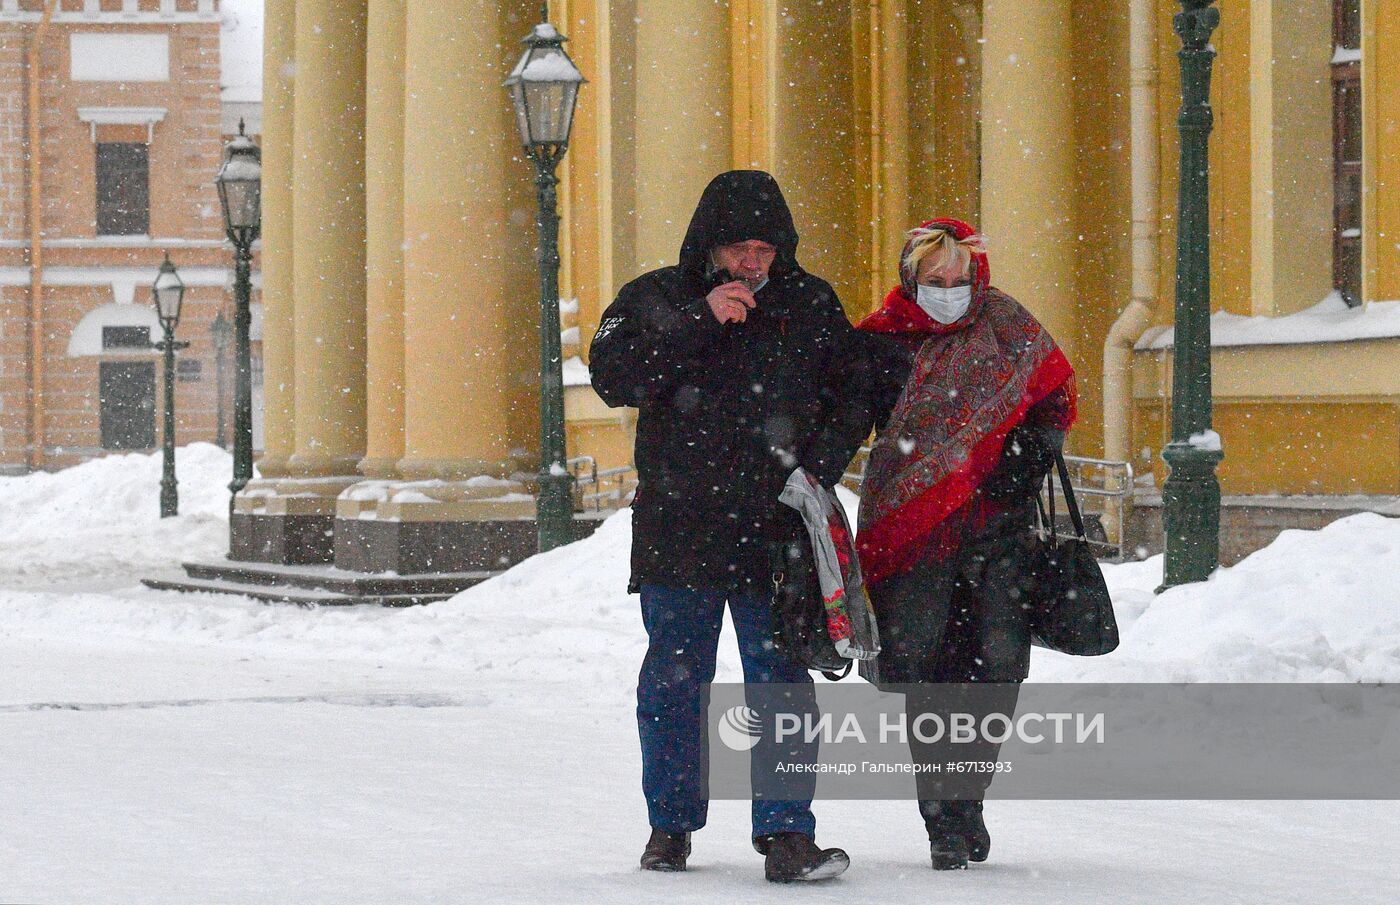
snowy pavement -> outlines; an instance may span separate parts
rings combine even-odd
[[[930,872],[918,816],[911,802],[818,802],[819,841],[848,848],[854,865],[841,881],[802,890],[770,887],[747,841],[747,805],[717,801],[684,876],[647,875],[634,867],[646,832],[631,695],[643,645],[635,599],[623,594],[628,518],[613,518],[589,541],[540,557],[447,603],[408,610],[307,610],[145,590],[136,579],[221,550],[227,457],[207,446],[181,452],[186,515],[163,523],[154,517],[158,458],[124,457],[54,475],[0,480],[0,757],[7,793],[0,797],[0,903],[712,902],[716,901],[1191,902],[1381,902],[1400,889],[1400,806],[1394,802],[990,802],[986,808],[994,840],[992,861],[952,875]],[[1037,653],[1033,677],[1041,680],[1400,681],[1400,522],[1363,514],[1320,532],[1297,532],[1203,586],[1152,597],[1159,562],[1108,568],[1124,627],[1123,649],[1099,662]],[[725,639],[719,678],[738,675],[732,638]]]

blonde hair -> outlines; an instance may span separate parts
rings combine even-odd
[[[969,272],[973,253],[985,253],[986,238],[979,234],[974,234],[962,240],[958,240],[950,229],[936,226],[927,228],[920,227],[910,230],[906,235],[910,248],[901,263],[903,268],[912,274],[916,274],[923,259],[931,254],[936,255],[932,262],[935,269],[942,269],[955,259],[960,266],[960,271],[965,274]]]

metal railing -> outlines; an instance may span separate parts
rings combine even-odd
[[[567,460],[566,465],[573,474],[575,481],[575,495],[574,506],[576,511],[608,512],[617,510],[629,505],[638,485],[638,481],[635,467],[631,465],[599,470],[595,459],[590,456],[578,456]]]
[[[1126,532],[1135,478],[1132,463],[1066,455],[1065,460],[1071,478],[1070,482],[1088,524],[1089,543],[1102,552],[1104,558],[1122,562],[1126,555]],[[575,477],[575,511],[605,512],[617,510],[629,505],[638,485],[636,469],[632,465],[600,470],[592,456],[579,456],[568,460],[566,464]],[[870,447],[862,446],[841,482],[858,494],[863,481]],[[1061,504],[1056,511],[1063,514],[1068,511]],[[1093,516],[1097,516],[1097,525],[1102,531],[1096,531]]]
[[[1126,532],[1135,478],[1132,463],[1066,455],[1065,459],[1070,475],[1070,483],[1086,521],[1093,522],[1092,516],[1098,516],[1097,524],[1102,530],[1101,536],[1090,524],[1086,524],[1089,543],[1103,554],[1102,558],[1122,562],[1126,555]],[[862,446],[841,482],[854,492],[859,493],[864,478],[870,447]],[[1063,514],[1067,511],[1063,506],[1057,506],[1057,512]]]
[[[1070,474],[1070,484],[1086,518],[1092,514],[1100,515],[1099,524],[1105,534],[1098,538],[1092,530],[1088,530],[1090,544],[1104,552],[1104,557],[1121,563],[1126,557],[1126,534],[1135,478],[1134,470],[1130,462],[1105,460],[1079,456],[1065,455],[1064,459]]]

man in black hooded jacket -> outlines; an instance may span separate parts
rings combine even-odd
[[[808,672],[772,648],[770,546],[799,537],[801,521],[777,499],[789,475],[800,465],[829,488],[838,481],[860,442],[858,417],[844,417],[841,397],[858,340],[831,285],[801,269],[796,258],[798,239],[789,209],[774,178],[760,171],[732,171],[716,177],[705,190],[685,236],[678,265],[649,272],[626,284],[606,311],[590,348],[593,387],[608,405],[639,408],[635,456],[640,483],[633,506],[632,591],[638,591],[650,644],[638,681],[638,717],[643,757],[643,784],[653,831],[641,862],[649,870],[684,870],[692,832],[706,822],[704,687],[714,676],[716,648],[726,601],[737,633],[746,683],[812,683]],[[839,874],[850,863],[842,850],[816,848],[810,801],[759,801],[753,804],[753,838],[770,880],[821,879]]]

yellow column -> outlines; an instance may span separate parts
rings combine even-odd
[[[369,0],[366,80],[365,147],[367,360],[366,365],[366,398],[367,455],[360,463],[360,472],[369,478],[386,479],[397,476],[397,463],[403,456],[404,409],[403,278],[404,73],[405,9],[401,0]]]
[[[867,65],[856,53],[850,7],[839,4],[780,4],[772,0],[749,0],[755,9],[749,19],[751,53],[759,56],[734,76],[736,86],[750,85],[749,130],[738,119],[740,106],[736,97],[736,143],[747,134],[750,147],[764,152],[756,156],[778,179],[790,204],[801,240],[799,259],[815,273],[832,283],[848,312],[864,313],[867,257],[863,252],[863,215],[859,164],[870,124],[857,125],[857,113],[845,99],[856,93],[855,67]],[[900,213],[890,221],[896,232],[905,228],[908,192],[899,194]],[[907,153],[902,120],[895,141]],[[743,160],[736,146],[735,162]]]
[[[1073,167],[1075,151],[1072,88],[1071,7],[1069,0],[984,0],[982,229],[990,238],[993,283],[1022,302],[1049,329],[1071,360],[1076,361],[1075,258]]]
[[[775,124],[777,109],[778,29],[777,4],[769,0],[730,0],[731,79],[733,136],[733,167],[771,170],[775,165]],[[795,22],[795,14],[788,19]]]
[[[569,150],[560,169],[567,186],[573,214],[565,225],[569,240],[567,245],[572,291],[579,304],[577,321],[581,329],[581,347],[586,350],[607,305],[612,301],[614,290],[612,269],[613,249],[613,193],[612,89],[611,0],[576,0],[568,5],[565,32],[570,41],[565,47],[588,80],[576,109]]]
[[[1400,0],[1363,0],[1362,78],[1364,151],[1363,174],[1363,295],[1367,301],[1400,300]]]
[[[364,127],[366,0],[298,0],[296,24],[296,93],[293,177],[295,189],[294,222],[297,251],[294,262],[296,397],[296,452],[290,460],[294,477],[353,476],[364,453],[365,267]]]
[[[294,383],[292,156],[293,134],[293,78],[295,54],[295,0],[266,0],[264,16],[264,91],[261,144],[263,169],[262,188],[262,247],[260,255],[262,279],[263,333],[264,454],[257,464],[261,475],[268,479],[288,474],[288,460],[295,450]]]
[[[876,94],[871,107],[879,112],[872,125],[872,155],[876,165],[874,170],[875,214],[872,269],[872,298],[881,303],[886,293],[898,280],[898,260],[904,244],[904,234],[911,227],[910,164],[910,100],[907,10],[904,0],[881,0],[872,43],[877,49],[871,64],[879,68],[872,76]]]
[[[503,14],[502,4],[464,4],[457,0],[416,0],[407,6],[405,108],[404,187],[404,346],[413,351],[405,360],[405,456],[398,465],[404,479],[458,481],[482,475],[505,476],[514,467],[513,450],[538,447],[538,297],[535,261],[535,205],[529,165],[519,157],[519,138],[501,82],[522,49],[518,42],[533,19]]]
[[[1252,242],[1251,301],[1253,315],[1273,316],[1293,313],[1320,302],[1332,289],[1332,94],[1328,62],[1332,48],[1332,18],[1330,5],[1285,3],[1280,0],[1253,0],[1250,9],[1250,143]]]
[[[909,105],[911,142],[910,189],[916,209],[911,211],[911,220],[926,216],[952,216],[974,223],[979,217],[978,161],[980,154],[977,128],[981,67],[981,3],[977,0],[909,0],[909,44],[923,49],[909,56],[911,100]]]
[[[636,79],[635,138],[637,178],[636,221],[637,267],[643,271],[675,263],[689,218],[706,184],[716,175],[731,168],[732,88],[730,74],[730,14],[726,5],[709,0],[636,0]]]

